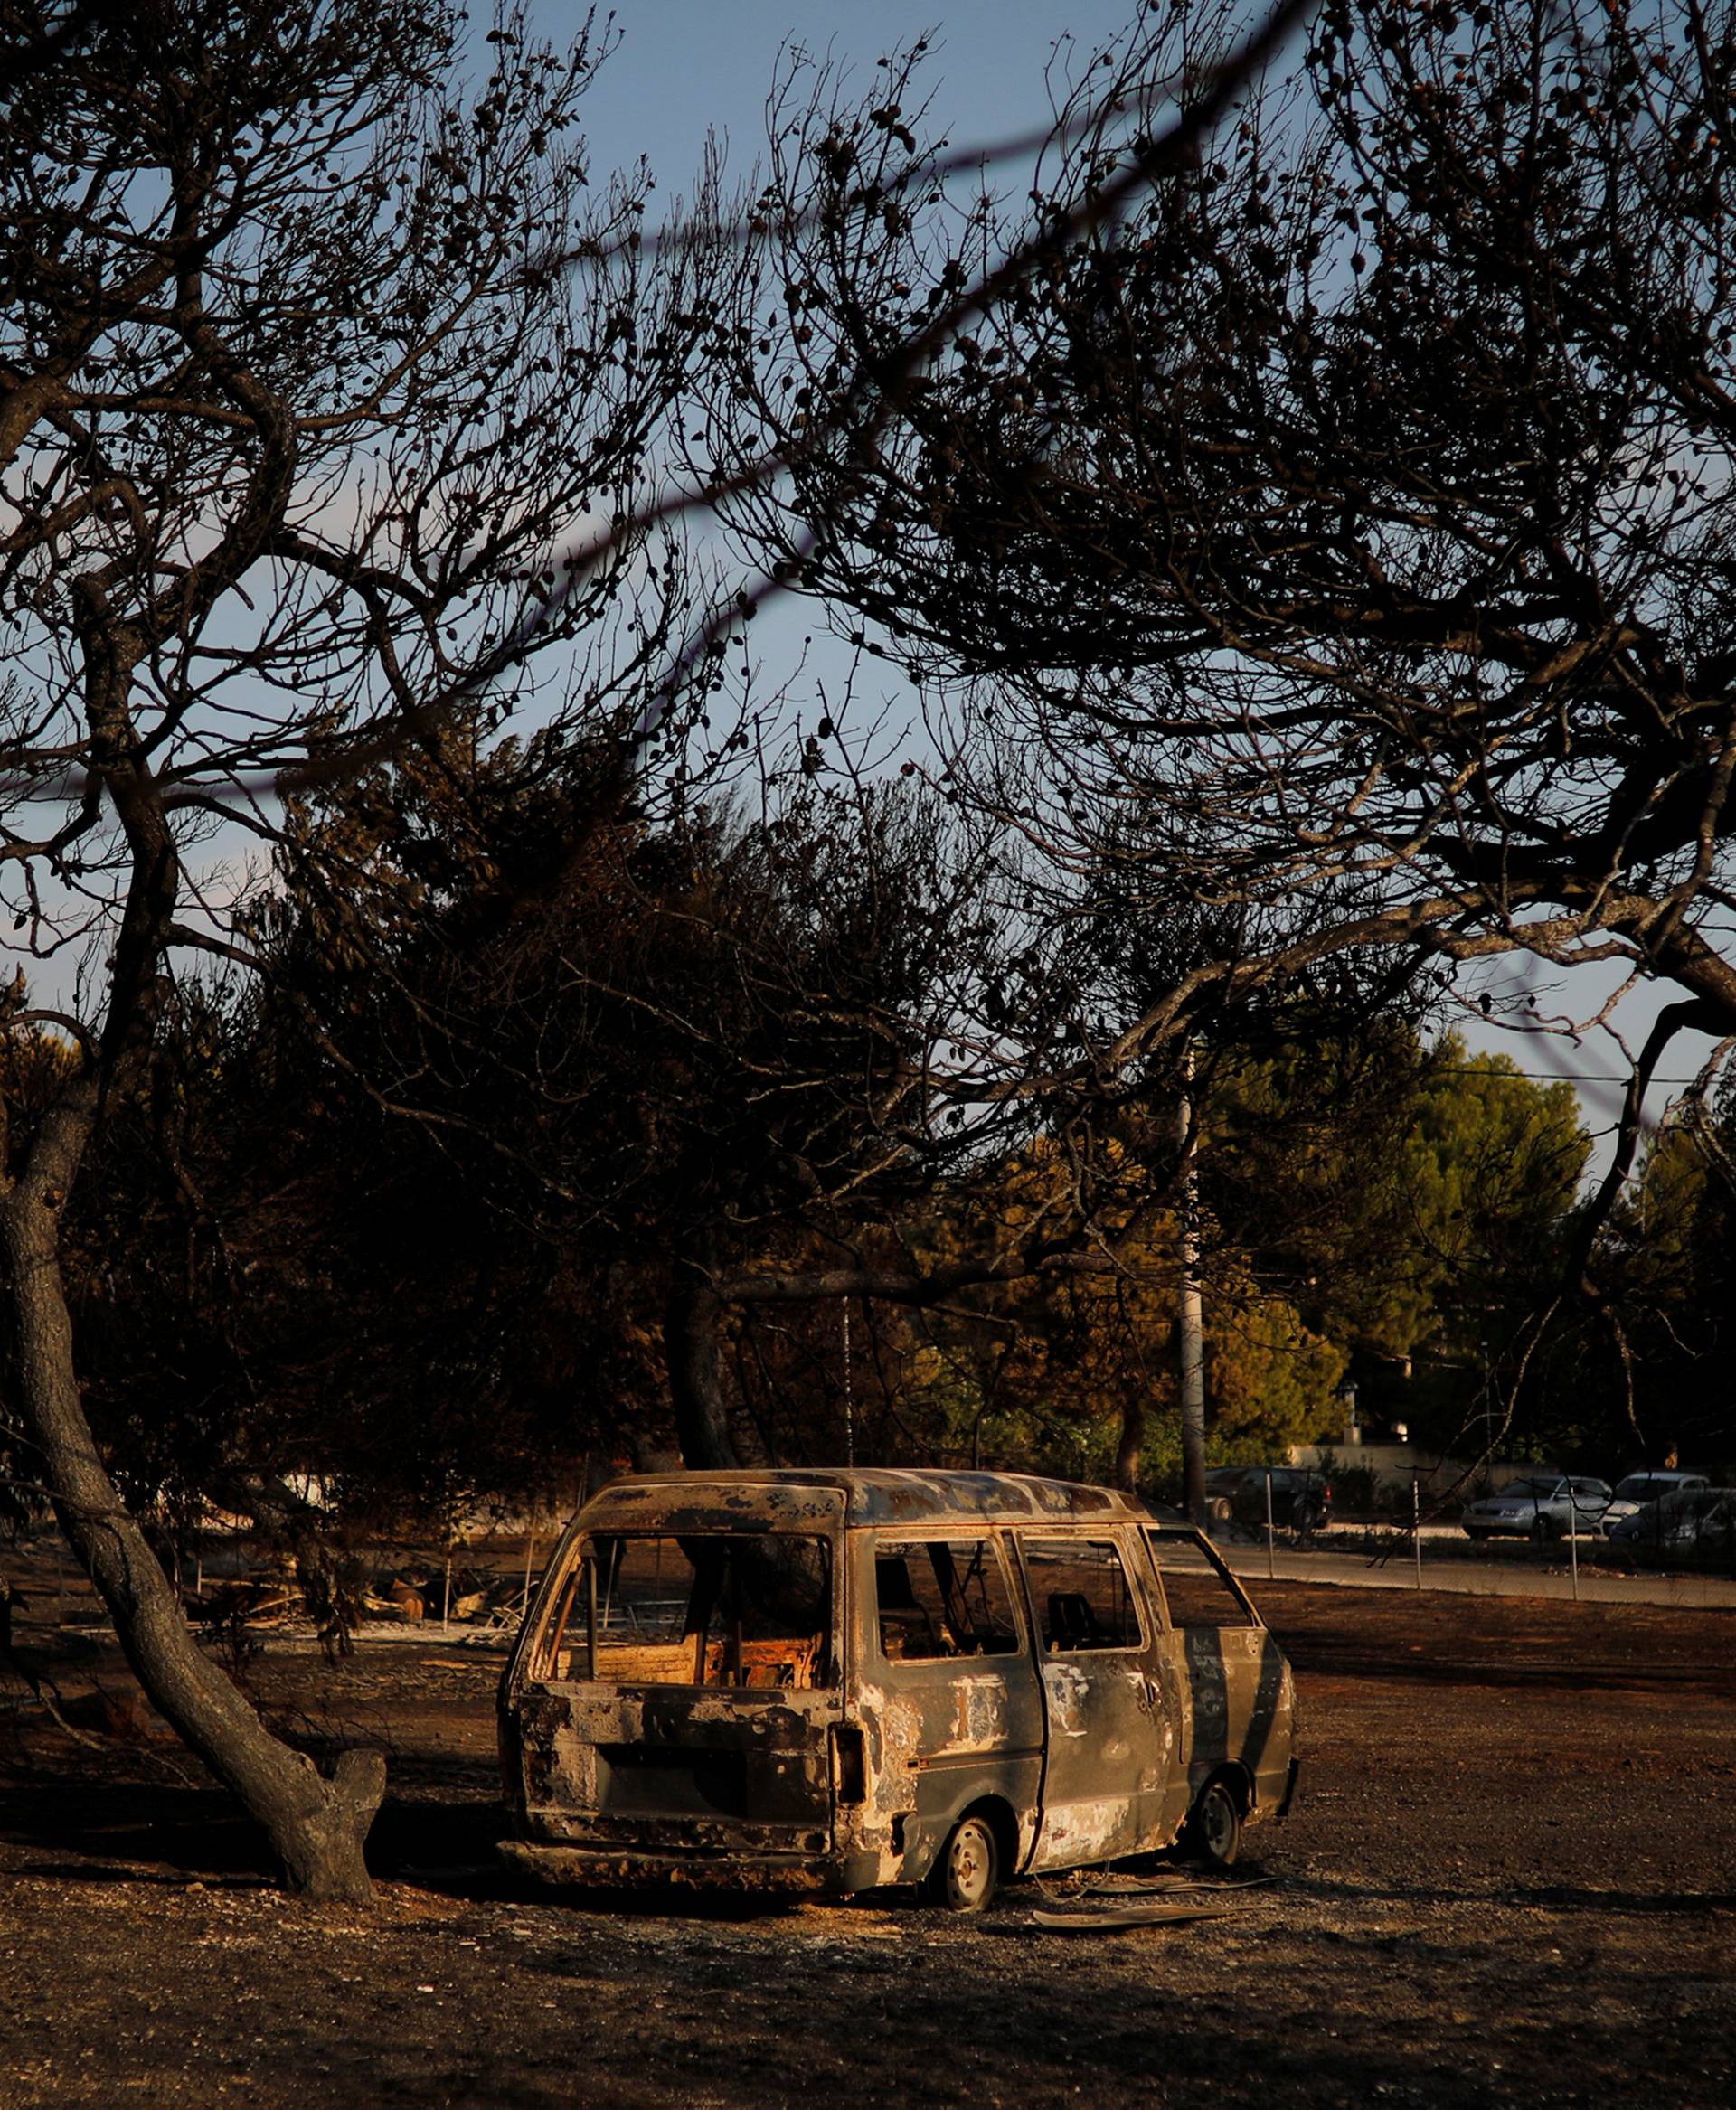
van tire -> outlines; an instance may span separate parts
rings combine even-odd
[[[1213,1869],[1226,1870],[1233,1866],[1239,1856],[1242,1828],[1242,1813],[1239,1800],[1230,1782],[1221,1776],[1206,1784],[1189,1818],[1183,1843],[1188,1856]]]
[[[950,1911],[962,1914],[980,1912],[991,1902],[998,1884],[1001,1855],[994,1827],[983,1813],[970,1813],[962,1818],[949,1834],[926,1879],[926,1889],[931,1901]]]

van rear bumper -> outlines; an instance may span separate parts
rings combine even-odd
[[[876,1854],[797,1855],[779,1852],[648,1851],[631,1848],[559,1845],[512,1839],[500,1843],[498,1851],[509,1871],[551,1885],[636,1888],[667,1887],[731,1890],[748,1894],[827,1893],[844,1894],[871,1888],[889,1879]]]

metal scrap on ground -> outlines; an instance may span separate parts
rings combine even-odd
[[[1118,1930],[1156,1925],[1171,1925],[1234,1916],[1235,1907],[1203,1901],[1192,1903],[1150,1898],[1099,1908],[1069,1909],[1036,1908],[1030,1915],[1030,1924],[1048,1931],[1089,1932]]]
[[[1256,1889],[1272,1880],[1267,1877],[1200,1880],[1180,1870],[1137,1875],[1107,1870],[1082,1882],[1064,1898],[1039,1884],[1043,1904],[1032,1911],[1029,1924],[1051,1931],[1107,1931],[1156,1925],[1175,1925],[1233,1916],[1238,1907],[1208,1900],[1227,1891]],[[1194,1893],[1193,1901],[1182,1901],[1181,1893]]]

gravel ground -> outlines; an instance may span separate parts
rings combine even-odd
[[[173,1748],[106,1736],[75,1745],[11,1687],[0,1688],[0,2104],[338,2104],[767,2106],[819,2102],[1201,2105],[1599,2104],[1642,2091],[1648,2110],[1736,2102],[1736,1615],[1323,1588],[1278,1583],[1258,1594],[1297,1664],[1305,1712],[1303,1790],[1288,1822],[1250,1833],[1246,1873],[1267,1879],[1225,1896],[1229,1917],[1189,1926],[1079,1936],[1033,1928],[1033,1886],[1013,1886],[982,1919],[956,1922],[894,1895],[777,1910],[613,1898],[564,1905],[509,1886],[492,1869],[492,1664],[440,1645],[370,1649],[334,1672],[306,1654],[269,1653],[248,1672],[262,1701],[307,1733],[389,1742],[395,1785],[372,1847],[383,1880],[372,1914],[294,1904],[262,1879],[249,1831]]]

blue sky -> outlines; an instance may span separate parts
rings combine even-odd
[[[839,5],[836,0],[620,0],[615,10],[622,42],[589,96],[585,120],[597,174],[646,154],[666,193],[686,188],[711,128],[728,140],[730,169],[745,176],[764,137],[763,108],[782,44],[793,38],[813,54],[854,64],[867,84],[879,57],[932,32],[936,118],[957,145],[1035,128],[1049,113],[1043,77],[1057,39],[1069,36],[1100,46],[1137,12],[1134,0],[877,0],[872,5]],[[571,0],[533,0],[535,28],[552,42],[570,41],[587,12]]]

